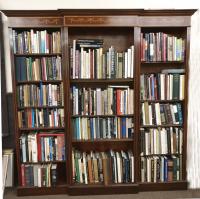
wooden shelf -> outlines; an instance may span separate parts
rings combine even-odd
[[[166,182],[159,182],[155,183],[141,182],[139,184],[139,191],[159,191],[176,190],[186,190],[188,186],[188,185],[187,181],[182,180],[182,181]]]
[[[57,163],[66,163],[66,160],[55,160],[53,161],[45,161],[31,162],[21,162],[21,164],[44,164]]]
[[[182,125],[180,124],[168,124],[164,125],[140,125],[140,128],[151,128],[164,127],[182,127]]]
[[[18,186],[17,189],[17,195],[20,196],[28,196],[32,195],[30,196],[43,195],[49,195],[62,194],[66,194],[67,192],[67,188],[68,188],[66,183],[62,185],[58,185],[54,187],[28,187]]]
[[[141,61],[141,64],[144,65],[157,64],[174,64],[172,65],[177,64],[184,64],[184,61]]]
[[[138,193],[138,184],[124,183],[126,184],[110,184],[105,186],[104,184],[92,184],[88,185],[80,184],[74,184],[69,186],[68,189],[68,194],[71,195],[85,195],[92,194],[90,195],[108,194],[129,194]]]
[[[19,53],[21,54],[15,53],[14,56],[18,57],[22,57],[26,56],[24,57],[33,56],[38,57],[49,56],[47,57],[56,56],[62,56],[62,53]]]
[[[82,117],[95,118],[93,117],[97,118],[95,117],[101,117],[105,118],[110,117],[132,117],[135,115],[131,114],[125,114],[123,115],[74,115],[70,116],[73,118]]]
[[[114,79],[72,79],[71,78],[70,83],[77,83],[75,84],[80,83],[80,84],[83,83],[110,83],[108,84],[117,83],[127,83],[135,81],[132,79],[134,78],[118,78]]]
[[[97,151],[110,151],[110,149],[116,150],[119,151],[123,150],[126,151],[132,149],[134,141],[134,139],[130,138],[125,138],[121,139],[100,139],[92,141],[92,140],[81,141],[77,141],[73,140],[72,142],[72,146],[79,150],[84,151],[88,151],[92,150]]]
[[[170,154],[156,154],[144,155],[140,155],[140,157],[147,157],[160,156],[169,156],[176,155],[174,156],[183,155],[179,153],[172,153]]]
[[[134,140],[131,138],[126,138],[116,139],[112,138],[114,139],[101,139],[87,140],[72,140],[72,143],[79,143],[79,144],[84,143],[88,143],[95,144],[100,143],[104,144],[102,143],[117,142],[131,142]]]
[[[43,130],[63,130],[66,128],[64,127],[37,127],[33,128],[19,128],[20,131],[30,131]]]
[[[154,103],[171,103],[182,102],[185,100],[140,100],[141,103],[147,102]]]
[[[60,108],[64,108],[64,106],[28,106],[24,107],[18,107],[18,110],[29,109],[51,109],[58,108],[56,109]]]
[[[39,83],[46,84],[59,84],[63,82],[63,80],[43,80],[35,81],[37,80],[33,81],[20,81],[16,82],[17,85],[24,84],[41,84]]]

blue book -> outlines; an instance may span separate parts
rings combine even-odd
[[[45,161],[44,150],[45,146],[44,145],[44,137],[41,137],[41,157],[42,161]]]
[[[93,118],[90,118],[90,134],[91,140],[94,140],[94,131],[93,122]]]
[[[177,103],[177,107],[179,120],[179,124],[183,124],[183,119],[182,112],[182,108],[180,103]]]
[[[168,180],[168,162],[167,157],[164,157],[164,181],[167,182]]]
[[[49,137],[48,142],[49,140],[49,160],[52,161],[53,159],[53,150],[52,141],[52,137]]]
[[[43,104],[43,94],[42,89],[43,85],[42,87],[42,83],[41,81],[39,86],[40,88],[40,103],[39,101],[41,107]]]
[[[154,84],[154,75],[151,79],[151,96],[153,101],[155,99],[154,86],[155,82]]]
[[[35,110],[33,109],[31,109],[32,117],[32,126],[34,129],[35,125],[34,123],[36,122],[34,122],[35,116]]]
[[[76,133],[77,139],[80,139],[80,118],[76,118],[76,128],[77,132]]]
[[[122,134],[122,138],[126,138],[126,119],[127,118],[123,117],[121,119],[121,127],[122,131],[121,132]]]
[[[26,61],[26,57],[21,57],[20,60],[20,80],[22,81],[26,81],[27,79],[27,70]]]
[[[16,57],[16,80],[19,81],[21,80],[21,71],[22,73],[21,68],[21,57]]]

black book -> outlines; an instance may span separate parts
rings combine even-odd
[[[52,164],[51,169],[51,182],[52,186],[56,186],[57,182],[57,164]]]

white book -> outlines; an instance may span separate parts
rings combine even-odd
[[[167,133],[166,129],[162,128],[164,129],[161,129],[160,133],[161,137],[161,153],[163,154],[167,154],[168,152],[167,148],[168,150],[167,143]]]
[[[40,187],[42,186],[41,183],[41,165],[39,165],[38,170],[38,176],[37,180],[38,178],[38,183],[37,183],[39,188]]]
[[[96,105],[97,109],[97,115],[101,115],[102,113],[101,112],[102,108],[101,104],[102,106],[101,97],[101,88],[97,88],[96,90],[97,94],[97,107]]]
[[[170,127],[170,137],[171,149],[171,153],[174,153],[174,149],[173,136],[173,129],[174,128]]]
[[[21,137],[22,151],[22,156],[23,162],[27,162],[27,156],[26,143],[26,137],[24,135],[22,136]]]
[[[131,68],[132,60],[131,62],[132,57],[131,50],[132,49],[128,48],[127,53],[128,58],[127,63],[127,77],[130,78],[131,76]]]
[[[79,158],[78,161],[79,171],[80,183],[83,183],[83,172],[82,168],[83,168],[81,160],[81,158]]]
[[[134,47],[132,44],[131,49],[131,68],[130,77],[133,78],[134,76]]]
[[[173,75],[171,74],[169,75],[170,79],[170,93],[169,100],[172,100],[173,98]]]
[[[150,155],[150,149],[149,151],[150,143],[150,135],[149,137],[150,134],[146,132],[145,133],[145,150],[146,154],[144,155]]]
[[[118,183],[122,183],[122,176],[121,169],[122,171],[121,164],[121,158],[119,152],[116,152],[117,167],[117,175]]]
[[[32,161],[34,162],[38,162],[38,158],[37,143],[37,134],[35,133],[31,135],[31,139],[32,153]]]
[[[165,74],[160,74],[160,85],[161,89],[160,87],[161,95],[161,100],[165,100]]]
[[[147,125],[146,124],[145,112],[144,103],[142,103],[142,104],[142,115],[143,121],[143,125]]]
[[[164,182],[164,158],[162,155],[161,160],[160,173],[160,178],[161,182]]]
[[[152,105],[150,103],[149,108],[149,125],[150,125],[154,124],[152,122]]]
[[[154,140],[153,129],[150,129],[150,154],[153,154],[154,152],[154,143],[155,145]]]
[[[85,179],[84,177],[85,183],[86,184],[88,184],[87,172],[86,167],[86,154],[84,151],[82,157],[83,155],[83,168],[84,172],[83,170],[84,175]]]
[[[151,158],[147,158],[147,182],[151,182]]]
[[[124,74],[124,78],[127,78],[128,74],[128,54],[129,53],[125,52],[125,65],[124,72],[125,70]]]
[[[76,63],[76,40],[73,40],[73,56],[72,54],[73,58],[72,66],[73,64],[72,68],[73,66],[72,73],[72,78],[75,79],[76,77],[75,76],[76,66],[77,68]]]
[[[155,103],[155,107],[156,117],[156,123],[157,125],[161,125],[161,121],[160,110],[160,104],[159,103]]]
[[[185,83],[185,75],[180,75],[180,81],[179,94],[180,100],[183,100],[184,99],[184,95]]]

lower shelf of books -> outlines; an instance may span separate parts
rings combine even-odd
[[[62,194],[66,194],[67,192],[67,184],[62,184],[52,187],[28,187],[18,186],[17,189],[17,195],[20,196],[25,196],[42,195],[49,195]]]
[[[175,190],[186,190],[188,186],[188,182],[186,180],[182,180],[182,181],[164,182],[151,183],[145,182],[139,183],[139,191],[154,191]]]
[[[138,184],[134,183],[121,183],[117,184],[111,184],[107,185],[101,184],[92,184],[88,185],[80,184],[74,184],[68,187],[68,194],[71,195],[92,195],[109,194],[125,194],[134,193],[138,193]]]

